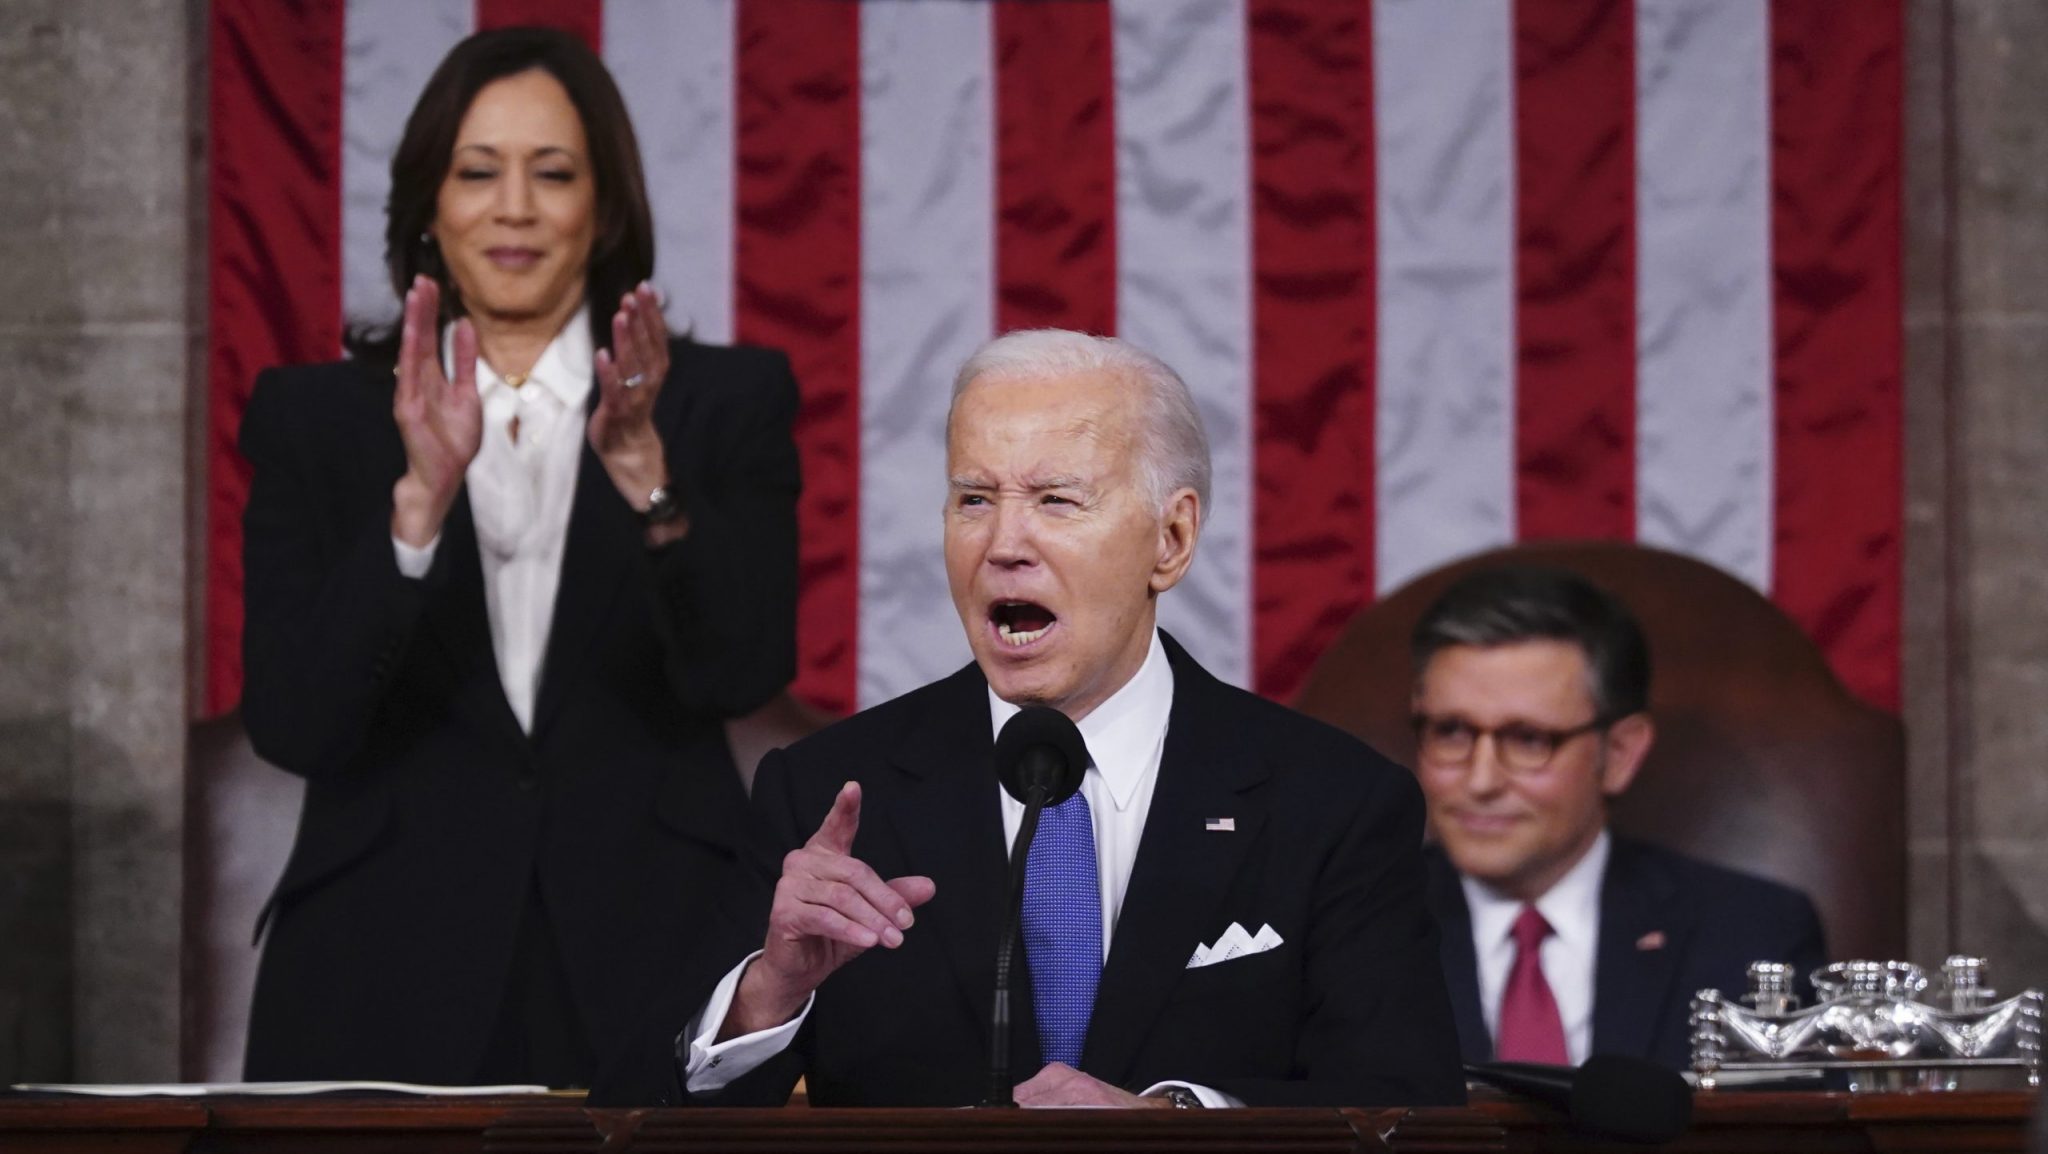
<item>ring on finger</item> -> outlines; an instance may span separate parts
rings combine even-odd
[[[638,388],[645,380],[645,375],[636,372],[621,379],[620,383],[621,387],[630,390]]]

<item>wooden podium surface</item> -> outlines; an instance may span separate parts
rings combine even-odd
[[[0,1096],[0,1151],[23,1154],[51,1151],[313,1151],[318,1152],[495,1151],[543,1154],[577,1151],[853,1151],[980,1152],[1310,1151],[1452,1154],[1545,1150],[1584,1152],[1645,1149],[1572,1136],[1554,1111],[1506,1099],[1484,1098],[1465,1108],[1257,1109],[1222,1111],[1046,1111],[762,1109],[598,1110],[559,1099],[104,1099]],[[1691,1131],[1663,1149],[1684,1154],[1796,1151],[2023,1151],[2034,1095],[2016,1092],[1866,1095],[1725,1092],[1698,1097]]]

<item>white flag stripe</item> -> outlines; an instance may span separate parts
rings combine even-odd
[[[602,48],[636,129],[656,234],[655,280],[665,296],[670,323],[706,342],[729,343],[733,338],[734,238],[734,90],[735,0],[697,0],[681,5],[666,0],[604,0]]]
[[[1245,12],[1240,0],[1120,0],[1113,7],[1113,64],[1117,141],[1118,333],[1161,357],[1181,373],[1201,405],[1213,457],[1212,493],[1194,565],[1181,585],[1161,600],[1161,620],[1213,674],[1237,684],[1250,684],[1251,560],[1251,322],[1248,115]]]
[[[1640,0],[1637,6],[1638,168],[1638,540],[1696,556],[1768,590],[1772,564],[1773,365],[1769,179],[1769,12],[1766,0]]]
[[[861,554],[857,692],[860,706],[870,706],[949,673],[971,659],[948,593],[941,553],[945,473],[944,423],[952,373],[994,331],[994,255],[993,59],[991,8],[981,4],[870,3],[861,10]]]
[[[1377,0],[1373,9],[1378,277],[1376,582],[1382,592],[1457,557],[1514,540],[1515,218],[1512,8],[1508,0],[1466,0],[1451,6],[1428,0]]]
[[[452,47],[475,30],[475,0],[348,0],[344,14],[344,47],[341,166],[342,300],[344,316],[353,321],[394,321],[400,312],[385,263],[386,204],[390,186],[390,165],[411,110],[436,67]]]

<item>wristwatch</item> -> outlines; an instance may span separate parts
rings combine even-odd
[[[644,526],[650,527],[664,524],[674,521],[683,516],[685,510],[666,485],[655,487],[649,494],[647,508],[639,513]]]
[[[1168,1086],[1160,1092],[1160,1096],[1166,1099],[1176,1109],[1201,1109],[1205,1106],[1197,1095],[1184,1087],[1176,1086]]]

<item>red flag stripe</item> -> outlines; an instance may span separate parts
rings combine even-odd
[[[1290,700],[1320,653],[1373,592],[1375,264],[1370,6],[1332,6],[1318,0],[1255,0],[1249,10],[1253,232],[1254,383],[1253,672],[1258,692]]]
[[[602,52],[603,0],[477,0],[476,24],[479,31],[518,26],[543,26],[556,28],[577,35],[595,52]]]
[[[996,329],[1054,326],[1107,334],[1116,330],[1115,148],[1110,9],[1108,3],[1044,4],[1029,0],[999,0],[994,9],[997,171],[996,204]]]
[[[1620,0],[1508,0],[1494,16],[1515,26],[1512,55],[1482,21],[1390,19],[1406,9],[1289,0],[1245,0],[1201,19],[1247,19],[1251,297],[1252,523],[1235,564],[1249,567],[1250,651],[1237,657],[1257,689],[1285,697],[1322,638],[1374,587],[1374,569],[1402,571],[1398,543],[1439,526],[1484,525],[1487,540],[1558,535],[1634,537],[1638,458],[1663,449],[1635,428],[1636,224],[1673,206],[1636,204],[1635,7]],[[1723,486],[1758,522],[1756,580],[1813,635],[1854,690],[1887,706],[1898,702],[1901,499],[1899,192],[1902,4],[1771,0],[1770,246],[1771,456],[1744,458],[1759,487]],[[743,63],[728,89],[737,110],[734,266],[738,337],[791,350],[806,392],[799,430],[805,464],[801,694],[836,709],[853,704],[859,579],[860,6],[819,0],[735,0]],[[250,381],[262,366],[332,358],[341,316],[345,13],[382,21],[384,9],[337,0],[219,0],[211,9],[208,500],[205,708],[229,709],[240,686],[240,512],[248,475],[232,444]],[[1129,33],[1106,0],[1045,4],[1002,0],[990,9],[996,100],[995,279],[987,286],[999,323],[1116,327],[1119,236],[1141,230],[1116,218],[1120,180],[1149,181],[1156,148],[1181,148],[1180,123],[1117,106],[1110,47]],[[1375,372],[1412,371],[1444,386],[1469,378],[1471,348],[1399,339],[1471,286],[1455,278],[1490,245],[1517,264],[1515,311],[1482,322],[1518,339],[1512,448],[1492,411],[1405,409]],[[1437,122],[1455,113],[1399,87],[1372,108],[1372,58],[1471,71],[1475,52],[1459,31],[1487,35],[1479,57],[1514,65],[1515,161],[1449,137],[1417,153],[1374,142],[1373,116],[1407,128],[1419,107]],[[483,26],[540,20],[597,40],[606,3],[463,0]],[[1349,285],[1341,268],[1390,260],[1399,240],[1424,266],[1405,278],[1401,332],[1377,324],[1388,279]],[[1513,180],[1514,233],[1442,208],[1442,197],[1487,185],[1495,169]],[[1663,478],[1717,467],[1714,410],[1700,404],[1710,428],[1676,427],[1684,453]],[[1360,547],[1390,507],[1409,512],[1402,535]],[[1660,366],[1666,386],[1714,368],[1677,355]],[[1441,483],[1446,471],[1496,475],[1501,489]],[[1690,57],[1718,40],[1681,37],[1658,48]],[[1428,452],[1377,460],[1376,441]],[[1378,43],[1349,78],[1351,43]],[[1680,172],[1681,188],[1713,186]]]
[[[1882,707],[1897,708],[1900,698],[1902,471],[1901,127],[1903,18],[1899,0],[1869,0],[1850,9],[1828,0],[1775,0],[1772,9],[1771,62],[1774,322],[1777,374],[1773,597],[1829,655],[1836,672],[1851,688]]]
[[[1521,0],[1515,7],[1517,267],[1516,505],[1520,538],[1632,538],[1635,528],[1635,140],[1634,5],[1626,0]]]
[[[859,548],[860,182],[860,7],[835,0],[741,0],[737,11],[735,229],[735,328],[738,341],[781,348],[790,355],[803,393],[796,431],[804,477],[800,519],[799,669],[794,691],[825,709],[850,712],[855,702]]]
[[[344,5],[341,0],[312,0],[288,7],[265,0],[214,0],[210,35],[208,301],[210,338],[207,433],[208,497],[206,627],[208,652],[204,707],[209,716],[232,709],[240,694],[243,574],[241,516],[248,492],[249,468],[235,447],[240,422],[256,373],[269,366],[332,360],[339,352],[341,332],[340,153]]]

